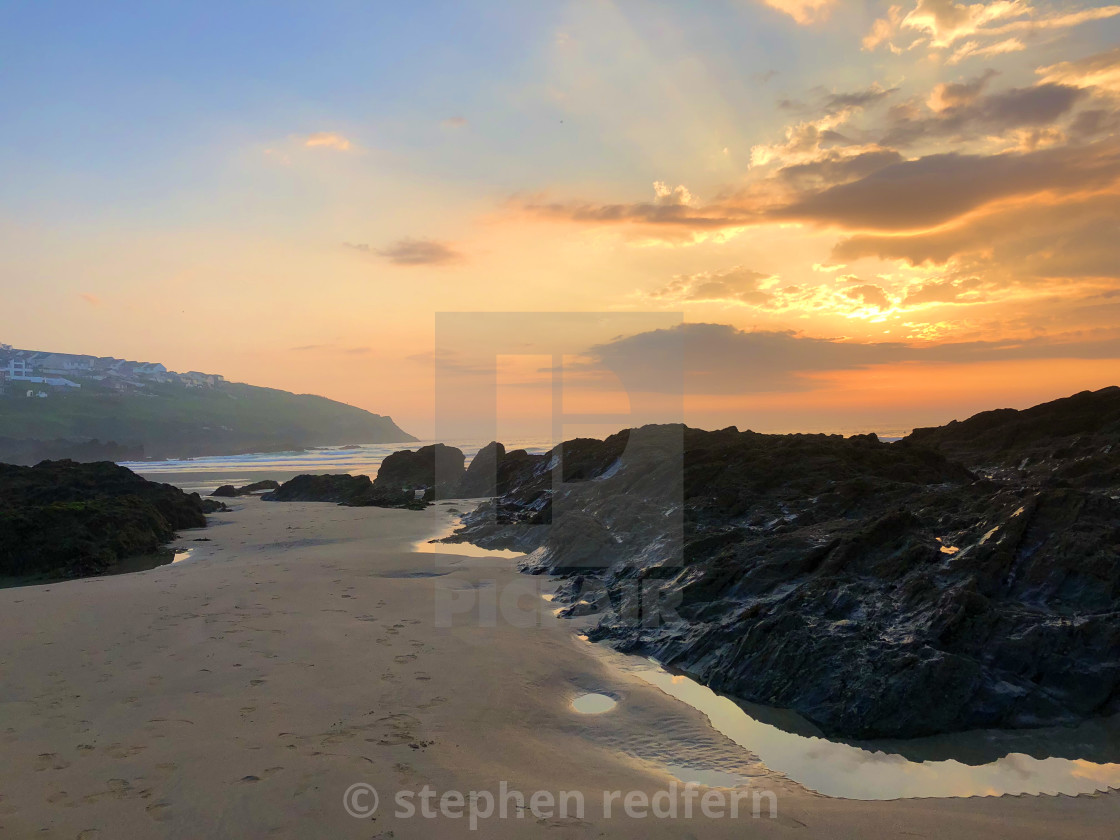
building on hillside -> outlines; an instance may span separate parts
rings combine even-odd
[[[26,358],[10,358],[1,369],[6,377],[13,380],[27,377],[33,372],[33,368]]]
[[[94,358],[90,356],[83,356],[68,354],[53,354],[48,354],[37,360],[38,367],[46,372],[55,373],[75,373],[92,372],[94,368]]]
[[[10,380],[14,382],[25,382],[51,385],[56,387],[77,388],[81,388],[80,384],[65,378],[59,377],[25,376],[11,376]]]
[[[213,374],[206,374],[195,371],[191,371],[180,375],[180,381],[185,385],[192,387],[213,386],[225,382],[224,376]]]

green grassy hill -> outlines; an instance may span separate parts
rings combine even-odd
[[[49,398],[26,398],[22,387],[0,397],[0,438],[24,440],[112,441],[127,449],[142,446],[145,457],[163,458],[259,452],[345,444],[408,442],[417,440],[399,428],[390,418],[315,395],[299,395],[279,390],[226,382],[210,387],[189,387],[174,383],[152,384],[139,391],[123,394],[98,386],[97,381],[82,381],[82,389],[48,388]]]

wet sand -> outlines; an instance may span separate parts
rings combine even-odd
[[[509,560],[410,552],[412,543],[445,528],[448,507],[411,512],[311,504],[279,504],[239,498],[203,532],[185,532],[176,546],[194,548],[191,560],[139,573],[0,591],[0,735],[5,759],[0,774],[0,837],[75,838],[438,838],[470,835],[467,818],[398,818],[393,797],[399,790],[486,791],[580,791],[587,806],[582,818],[515,816],[481,819],[476,836],[573,838],[876,837],[1115,838],[1120,819],[1120,794],[857,802],[820,797],[768,770],[756,757],[710,727],[703,715],[597,655],[539,595],[548,582],[515,573]],[[603,816],[602,791],[665,791],[673,781],[669,765],[712,766],[753,780],[752,790],[775,792],[778,818],[763,817],[668,819]],[[374,818],[355,819],[343,808],[343,795],[355,782],[373,785],[382,799]],[[619,701],[610,712],[579,715],[570,702],[586,692],[603,692]]]

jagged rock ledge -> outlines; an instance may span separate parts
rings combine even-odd
[[[499,444],[484,450],[499,496],[468,515],[454,539],[530,552],[525,570],[566,577],[561,593],[573,612],[603,612],[590,636],[626,651],[651,655],[734,697],[796,710],[829,734],[851,738],[900,738],[980,728],[1019,728],[1072,723],[1120,711],[1120,484],[1117,469],[1120,391],[1111,388],[1023,412],[1001,412],[935,430],[920,430],[898,444],[883,444],[873,436],[763,435],[731,429],[709,432],[679,427],[645,427],[599,441],[571,440],[547,455],[507,458]]]

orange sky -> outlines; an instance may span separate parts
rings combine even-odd
[[[4,37],[0,120],[9,127],[0,150],[0,340],[21,347],[152,360],[288,390],[319,393],[389,415],[419,437],[434,433],[436,367],[453,371],[461,348],[441,346],[435,323],[440,312],[649,313],[651,328],[624,333],[607,317],[572,330],[562,351],[588,371],[607,362],[638,377],[654,400],[568,382],[570,401],[612,412],[638,398],[646,415],[675,388],[637,370],[677,352],[686,417],[690,424],[778,430],[903,430],[1005,405],[1017,407],[1120,381],[1120,9],[1106,4],[954,3],[950,0],[856,4],[835,0],[729,0],[702,4],[593,0],[514,10],[508,4],[356,11],[334,7],[277,13],[266,38],[245,40],[261,23],[238,3],[206,22],[183,8],[89,26],[29,8]],[[535,435],[552,415],[550,377],[531,329],[519,347],[503,349],[500,433]],[[461,432],[472,432],[476,410],[463,404]]]

